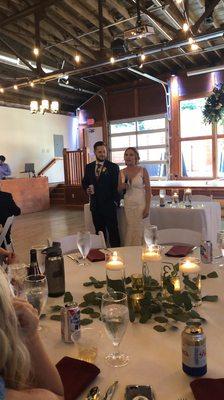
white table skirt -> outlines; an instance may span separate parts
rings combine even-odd
[[[200,227],[202,220],[202,234],[203,240],[211,240],[214,246],[216,245],[217,232],[221,230],[221,208],[218,202],[210,201],[212,202],[192,202],[193,208],[187,208],[183,207],[173,208],[169,206],[163,207],[159,207],[156,203],[152,203],[150,210],[150,217],[144,220],[145,225],[150,223],[158,226],[158,229],[175,228],[191,229],[199,232],[198,226]],[[84,212],[85,228],[92,233],[95,233],[95,229],[92,221],[92,217],[89,204],[84,204]],[[121,239],[121,244],[124,245],[125,229],[126,224],[123,206],[118,209],[118,222]]]
[[[114,400],[124,399],[124,392],[126,384],[151,384],[156,394],[156,400],[175,400],[182,398],[189,400],[194,400],[189,384],[192,379],[182,372],[181,355],[181,332],[184,327],[184,323],[179,323],[180,330],[172,332],[158,333],[153,328],[155,322],[151,321],[146,324],[130,323],[121,344],[121,349],[129,354],[131,362],[125,367],[116,369],[107,365],[104,359],[104,354],[112,349],[112,343],[105,334],[99,344],[98,353],[96,364],[102,371],[91,386],[98,385],[103,395],[107,386],[117,379],[119,383],[118,389],[114,396]],[[224,275],[222,270],[218,279],[208,279],[202,282],[202,295],[219,295],[219,301],[215,303],[204,303],[196,310],[209,322],[203,327],[207,337],[208,365],[208,372],[206,377],[215,378],[220,378],[224,376],[223,361],[223,343],[224,321],[223,315],[224,303],[223,291],[224,283]],[[104,262],[94,263],[85,268],[81,267],[65,256],[66,290],[71,291],[76,301],[80,304],[83,295],[95,289],[83,287],[82,283],[92,276],[101,279],[105,279],[105,267]],[[51,360],[55,363],[65,355],[75,357],[78,353],[74,344],[66,344],[61,341],[60,322],[52,321],[47,317],[41,321],[43,327],[41,334]],[[119,248],[120,253],[124,257],[126,265],[126,276],[141,272],[141,249],[137,247]],[[158,279],[160,272],[160,265],[155,264],[150,273]],[[48,300],[48,306],[62,303],[62,298]],[[203,266],[203,274],[215,269],[211,266]],[[104,326],[100,321],[94,321],[91,326],[97,325]],[[87,391],[80,396],[80,400],[84,398]],[[166,260],[174,261],[173,257]]]

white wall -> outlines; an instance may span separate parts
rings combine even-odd
[[[64,147],[72,149],[76,149],[76,130],[73,117],[68,116],[51,114],[39,115],[33,115],[27,110],[4,107],[0,107],[0,153],[6,157],[6,161],[11,167],[13,177],[23,177],[27,174],[20,174],[20,171],[24,171],[24,163],[34,163],[36,172],[39,172],[41,168],[45,166],[54,156],[54,148],[53,135],[64,135]]]
[[[65,178],[64,177],[64,166],[63,159],[58,159],[45,173],[44,172],[44,176],[48,177],[48,182],[51,183],[59,183],[64,182]]]

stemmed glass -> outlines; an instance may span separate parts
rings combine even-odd
[[[120,292],[107,293],[102,296],[101,311],[101,318],[104,323],[105,329],[107,334],[112,341],[114,347],[114,351],[106,355],[106,360],[111,366],[116,367],[126,366],[129,360],[129,356],[119,351],[119,346],[122,339],[126,331],[129,319],[129,315],[127,299],[127,294]]]
[[[84,266],[86,265],[85,261],[88,254],[90,250],[91,246],[91,239],[90,232],[78,232],[77,237],[77,246],[82,256],[83,262],[79,264]]]
[[[10,286],[15,296],[20,297],[22,296],[24,288],[24,281],[27,275],[27,265],[23,264],[11,264],[8,269],[8,273],[7,273]]]
[[[148,225],[150,226],[145,227],[144,232],[144,238],[145,242],[148,247],[152,245],[157,244],[157,226],[153,225]]]
[[[38,275],[30,275],[25,278],[24,283],[24,293],[28,302],[33,305],[33,307],[37,310],[38,314],[39,318],[40,317],[46,304],[48,296],[48,288],[47,281],[45,276],[40,274]]]
[[[217,233],[217,245],[218,255],[214,257],[215,263],[217,265],[221,267],[223,267],[224,265],[224,231],[221,231]]]

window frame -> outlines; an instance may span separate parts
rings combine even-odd
[[[125,119],[113,120],[109,121],[109,155],[110,161],[112,158],[112,152],[120,151],[124,151],[125,149],[124,147],[113,149],[111,143],[111,138],[117,137],[128,136],[136,136],[136,146],[137,150],[151,150],[160,148],[165,149],[165,153],[168,155],[166,160],[140,161],[140,165],[152,164],[167,165],[167,175],[163,177],[157,176],[150,176],[151,180],[155,181],[160,180],[165,180],[169,179],[170,171],[170,152],[169,123],[166,112],[161,114],[157,114],[151,116],[137,117]],[[165,144],[161,145],[142,146],[138,146],[138,135],[141,135],[159,132],[165,132]],[[137,128],[137,122],[147,120],[159,119],[164,117],[165,121],[165,127],[157,129],[148,129],[140,132]],[[116,124],[128,123],[129,122],[135,122],[135,126],[136,130],[135,131],[120,133],[111,133],[111,125]],[[119,166],[123,166],[126,164],[123,162],[118,164]]]
[[[206,98],[211,94],[207,92],[205,93],[199,93],[198,95],[190,96],[180,96],[178,100],[179,120],[179,134],[178,132],[180,146],[179,147],[179,151],[180,173],[180,180],[211,180],[218,179],[222,178],[218,176],[218,139],[224,138],[224,134],[217,134],[217,123],[211,123],[212,130],[211,135],[201,135],[193,137],[181,137],[181,102],[183,101],[194,100],[202,98]],[[187,177],[182,175],[182,162],[181,143],[183,142],[190,141],[207,140],[212,140],[212,176],[207,176]]]

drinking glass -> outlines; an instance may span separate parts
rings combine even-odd
[[[224,266],[224,231],[221,231],[217,233],[217,253],[218,253],[214,258],[214,263],[219,266],[222,267]]]
[[[147,246],[154,245],[152,244],[157,244],[157,226],[153,225],[149,225],[145,227],[144,232],[144,239]]]
[[[24,283],[24,292],[27,300],[38,312],[38,316],[40,317],[46,304],[48,296],[48,287],[46,277],[43,275],[30,275],[25,278]]]
[[[79,264],[84,266],[86,265],[85,261],[88,254],[90,250],[91,246],[91,239],[90,232],[78,232],[77,237],[77,246],[82,256],[83,262]]]
[[[107,293],[102,296],[101,311],[101,318],[104,323],[105,329],[107,334],[112,341],[114,347],[114,351],[106,355],[106,360],[111,366],[116,367],[126,366],[129,360],[129,356],[119,351],[119,346],[122,339],[126,331],[129,319],[129,314],[127,300],[127,295],[121,292],[114,292],[112,293]]]
[[[23,264],[12,264],[8,266],[8,279],[14,294],[18,297],[22,296],[24,288],[24,282],[27,275],[27,265]]]

